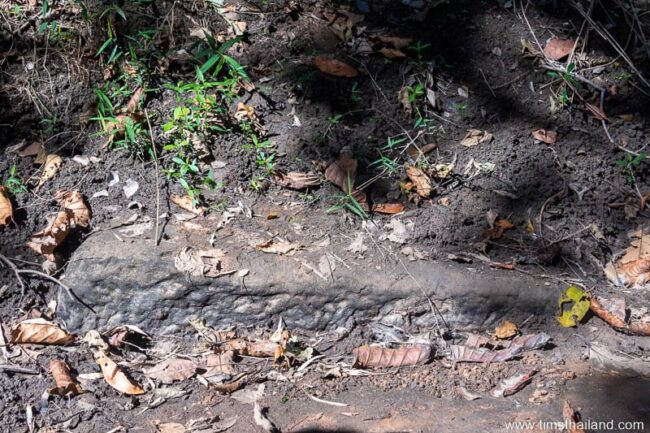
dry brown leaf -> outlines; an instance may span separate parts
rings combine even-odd
[[[432,184],[430,179],[426,173],[422,170],[414,166],[407,165],[406,169],[406,173],[409,178],[415,187],[418,194],[422,197],[426,198],[430,196],[433,190]]]
[[[281,345],[278,343],[267,340],[253,342],[242,339],[229,340],[225,345],[226,349],[239,355],[257,357],[275,357]]]
[[[217,249],[211,249],[203,250],[192,247],[184,247],[179,251],[175,257],[174,262],[175,268],[182,272],[186,272],[194,276],[215,278],[228,273],[227,266],[226,254],[223,250]]]
[[[557,139],[557,132],[553,130],[539,129],[532,131],[533,139],[543,142],[547,144],[554,144]]]
[[[255,112],[254,107],[247,105],[242,102],[239,102],[236,111],[234,115],[235,119],[241,122],[242,121],[247,118],[250,120],[255,121],[257,118]]]
[[[140,395],[145,393],[144,389],[138,384],[127,376],[118,366],[114,361],[110,359],[104,351],[97,351],[92,354],[96,362],[101,368],[103,376],[108,384],[120,392],[129,395]]]
[[[537,372],[536,369],[528,372],[520,373],[505,379],[490,392],[491,395],[495,397],[506,397],[514,394],[518,392],[524,388],[531,381],[533,377]]]
[[[354,349],[353,353],[355,357],[354,365],[361,368],[381,368],[410,366],[425,363],[430,359],[431,353],[431,346],[418,344],[411,346],[402,346],[396,349],[373,346],[362,346]]]
[[[139,107],[140,101],[144,91],[144,88],[140,87],[135,90],[127,104],[125,111],[127,113],[135,113],[139,111]]]
[[[406,153],[415,161],[417,161],[422,157],[433,150],[437,148],[437,142],[433,142],[423,145],[425,146],[419,146],[419,148],[411,143],[406,149]]]
[[[13,220],[13,209],[11,201],[6,188],[4,186],[0,186],[0,227],[7,225]]]
[[[350,193],[354,188],[358,164],[357,160],[352,157],[352,153],[348,148],[343,148],[340,153],[338,159],[329,165],[325,171],[325,175],[326,179],[333,183],[346,193]]]
[[[404,49],[408,47],[414,40],[410,38],[405,38],[393,36],[385,36],[377,35],[376,38],[381,42],[387,45],[389,45],[397,49]]]
[[[506,230],[514,228],[514,225],[509,221],[505,219],[499,219],[495,221],[493,228],[488,230],[488,237],[492,240],[496,240],[501,238]]]
[[[39,154],[42,150],[42,143],[40,142],[35,142],[22,149],[18,154],[22,157],[35,156]]]
[[[273,178],[275,182],[283,187],[298,190],[318,186],[321,184],[321,177],[312,173],[290,172],[287,173],[277,172]]]
[[[389,59],[403,59],[407,57],[405,53],[398,49],[394,48],[393,48],[384,47],[379,50],[382,55]]]
[[[408,86],[403,86],[398,93],[398,98],[400,103],[403,107],[405,112],[409,117],[412,115],[413,111],[413,107],[411,102],[409,99],[409,90]]]
[[[70,231],[70,220],[73,216],[73,212],[67,209],[58,213],[54,219],[42,230],[33,234],[27,244],[28,247],[41,254],[50,260],[54,259],[53,255],[54,251],[66,238]]]
[[[210,388],[222,394],[230,394],[240,389],[245,383],[240,379],[229,383],[219,384],[210,384]]]
[[[201,207],[197,208],[194,204],[192,198],[188,195],[181,196],[177,194],[170,194],[170,201],[181,208],[190,212],[196,215],[203,215],[205,209]]]
[[[640,286],[650,281],[650,234],[646,234],[641,231],[638,231],[633,234],[633,238],[624,255],[615,263],[609,263],[604,270],[607,277],[611,282],[617,285],[632,286]]]
[[[291,252],[300,248],[300,244],[277,239],[275,237],[255,246],[257,250],[267,253],[278,254],[287,254]]]
[[[578,425],[579,418],[577,414],[572,407],[568,400],[564,402],[563,411],[563,416],[565,424],[568,428],[567,433],[585,433],[585,430]]]
[[[75,342],[76,335],[68,333],[57,325],[42,318],[25,320],[19,323],[11,329],[11,343],[18,344],[36,344],[59,345],[69,345]]]
[[[71,212],[71,216],[70,221],[76,226],[86,228],[89,226],[89,222],[91,217],[91,213],[83,198],[82,194],[78,191],[69,192],[65,191],[60,191],[55,194],[55,197],[61,206],[65,209]]]
[[[484,363],[501,362],[506,361],[520,354],[524,350],[519,346],[511,346],[511,347],[499,350],[490,350],[486,348],[474,348],[464,345],[451,345],[451,357],[454,362],[477,362]]]
[[[374,204],[372,207],[372,211],[377,213],[388,214],[390,215],[399,213],[404,211],[405,207],[403,203],[383,203],[381,204]]]
[[[195,376],[197,369],[197,365],[193,361],[180,358],[169,358],[148,369],[143,370],[144,375],[159,381],[165,384],[169,384],[178,381],[183,381]]]
[[[650,322],[635,321],[625,322],[625,307],[623,304],[623,315],[621,318],[620,310],[616,311],[613,311],[605,307],[603,300],[593,296],[590,299],[590,308],[593,313],[619,331],[625,332],[636,335],[650,336]]]
[[[572,52],[575,45],[575,39],[567,39],[551,38],[547,43],[543,51],[546,57],[554,61],[558,61],[567,56]]]
[[[508,339],[516,336],[518,332],[518,328],[516,324],[508,320],[502,322],[497,326],[495,330],[495,334],[496,338],[501,339]]]
[[[46,182],[51,179],[55,177],[59,170],[61,166],[63,161],[61,157],[55,154],[51,154],[46,156],[45,161],[43,165],[43,171],[40,178],[38,183],[38,187],[42,186]]]
[[[80,384],[75,381],[71,376],[69,367],[66,362],[59,359],[53,359],[50,363],[50,372],[54,379],[56,387],[48,389],[48,394],[64,397],[70,394],[75,395],[80,395],[83,391]]]
[[[354,68],[346,63],[336,59],[330,58],[326,56],[314,56],[313,61],[314,65],[322,72],[333,76],[350,78],[358,76],[358,71]]]
[[[460,144],[466,147],[472,147],[484,143],[489,142],[493,139],[493,135],[489,132],[476,129],[469,129],[465,137],[461,140]]]
[[[156,424],[156,433],[186,433],[187,431],[185,427],[181,424],[172,422],[170,423],[164,423]]]
[[[205,357],[204,364],[205,372],[203,376],[208,378],[213,376],[222,374],[233,375],[235,374],[234,361],[234,351],[228,350],[218,354],[213,353]]]

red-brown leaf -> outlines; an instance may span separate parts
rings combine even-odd
[[[412,346],[402,346],[396,349],[373,346],[362,346],[354,349],[353,353],[356,357],[354,365],[363,368],[375,368],[398,367],[417,365],[428,361],[431,355],[431,350],[430,346],[417,344]]]
[[[575,44],[575,39],[564,39],[554,38],[549,41],[544,49],[544,53],[550,60],[558,61],[567,56],[572,52]]]
[[[353,67],[342,61],[324,56],[317,56],[312,59],[314,64],[320,71],[329,75],[340,77],[351,78],[358,76],[358,71]]]
[[[372,211],[377,213],[388,214],[390,215],[398,213],[403,212],[405,208],[404,204],[400,203],[384,203],[380,204],[374,204],[372,207]]]
[[[557,132],[553,130],[540,129],[532,131],[532,135],[534,139],[543,142],[547,144],[554,144],[557,139]]]

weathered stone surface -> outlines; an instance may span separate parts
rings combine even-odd
[[[96,310],[94,314],[62,293],[59,297],[58,313],[72,331],[103,329],[122,324],[134,324],[153,332],[172,332],[188,325],[188,320],[202,318],[208,325],[219,326],[234,323],[254,324],[277,320],[281,315],[290,326],[311,329],[322,329],[343,326],[352,318],[358,322],[383,318],[401,323],[408,320],[428,327],[436,322],[428,302],[415,282],[415,278],[440,310],[446,321],[455,326],[464,325],[487,326],[504,317],[521,320],[531,314],[553,315],[560,288],[513,272],[480,268],[471,270],[459,264],[428,261],[404,262],[412,279],[399,261],[387,259],[377,270],[377,265],[353,259],[344,265],[339,262],[332,274],[319,276],[309,267],[317,269],[322,252],[299,251],[293,257],[260,253],[244,243],[245,234],[219,246],[230,259],[228,269],[250,269],[245,278],[234,274],[214,278],[200,278],[181,273],[174,267],[174,257],[182,247],[197,244],[189,236],[180,234],[156,247],[150,239],[126,239],[109,230],[93,235],[83,243],[69,264],[64,279],[81,298]]]

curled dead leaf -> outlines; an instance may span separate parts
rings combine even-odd
[[[521,390],[529,383],[530,383],[533,377],[537,372],[535,369],[528,372],[519,373],[505,379],[490,392],[491,395],[495,397],[506,397],[515,394]]]
[[[461,140],[460,144],[466,147],[471,147],[475,146],[479,144],[491,142],[494,136],[489,132],[476,129],[469,129],[465,137]]]
[[[134,92],[128,102],[125,111],[127,113],[135,113],[139,111],[140,101],[144,92],[144,88],[139,86]]]
[[[240,122],[247,118],[250,120],[255,121],[257,118],[255,112],[254,107],[247,105],[242,102],[239,102],[236,111],[234,115],[235,119]]]
[[[379,50],[382,55],[389,59],[403,59],[407,57],[405,53],[400,50],[395,48],[384,47]]]
[[[547,43],[543,50],[544,55],[550,59],[554,61],[558,61],[569,55],[572,52],[576,42],[574,39],[569,39],[551,38]]]
[[[538,129],[531,132],[534,139],[542,142],[548,144],[554,144],[557,139],[557,131],[542,129]]]
[[[54,251],[66,238],[70,231],[70,220],[73,216],[72,211],[66,209],[59,212],[43,230],[32,234],[27,246],[38,253],[43,255],[49,260],[54,260]]]
[[[210,377],[223,374],[231,375],[235,374],[234,361],[234,351],[230,350],[227,350],[218,354],[212,353],[206,356],[204,362],[205,373],[203,373],[203,377]]]
[[[405,207],[403,203],[383,203],[381,204],[374,204],[372,207],[372,211],[377,213],[388,214],[390,215],[399,213],[404,211]]]
[[[410,366],[425,363],[431,358],[431,347],[427,345],[418,344],[410,346],[402,346],[396,349],[374,346],[362,346],[354,349],[355,360],[354,365],[361,368],[381,368]]]
[[[356,180],[356,176],[358,165],[357,160],[352,157],[352,153],[348,148],[343,148],[340,153],[338,159],[329,165],[325,171],[325,175],[326,179],[333,183],[346,193],[353,191]]]
[[[195,206],[192,198],[188,195],[181,196],[177,194],[170,194],[170,201],[181,208],[190,212],[196,215],[203,215],[204,211],[204,208]]]
[[[415,187],[418,194],[422,197],[426,198],[430,196],[433,190],[432,184],[430,179],[426,173],[422,170],[414,166],[407,165],[406,169],[406,173],[409,178]]]
[[[54,323],[41,318],[29,319],[16,324],[11,331],[11,343],[18,344],[34,344],[57,345],[69,345],[75,342],[76,335],[69,333]]]
[[[494,226],[488,230],[488,237],[492,240],[496,240],[501,238],[506,230],[514,229],[514,225],[509,221],[505,219],[499,219],[494,222]]]
[[[616,311],[606,308],[604,300],[591,295],[590,302],[590,310],[596,315],[616,329],[620,331],[635,335],[650,336],[650,322],[634,321],[626,322],[625,317],[625,310],[624,299],[622,307],[623,313],[621,316],[620,308]]]
[[[604,270],[607,277],[611,282],[617,285],[628,286],[640,286],[650,281],[650,234],[646,234],[641,231],[637,231],[632,235],[633,239],[622,257],[614,263],[609,263]]]
[[[56,387],[48,389],[48,394],[64,397],[68,395],[78,395],[84,392],[80,384],[75,381],[71,376],[69,367],[66,362],[59,359],[53,359],[50,363],[50,372],[54,379]]]
[[[312,173],[290,172],[287,173],[277,172],[273,178],[276,183],[284,187],[296,190],[299,190],[311,187],[319,186],[321,183],[321,178],[317,175]]]
[[[401,50],[407,48],[413,41],[413,39],[393,36],[388,36],[376,35],[376,39],[385,44]]]
[[[82,194],[78,191],[69,192],[65,191],[60,191],[55,194],[55,197],[61,206],[65,209],[71,212],[71,217],[69,220],[76,226],[86,228],[89,226],[89,222],[91,217],[91,213],[83,198]]]
[[[93,353],[94,360],[100,367],[105,380],[112,387],[122,393],[130,395],[140,395],[145,393],[144,389],[138,384],[126,375],[113,360],[112,361],[104,351],[97,351]]]
[[[267,340],[259,341],[248,341],[240,338],[228,341],[225,345],[226,349],[236,354],[246,356],[258,357],[262,358],[269,357],[274,357],[280,347],[279,343]]]
[[[4,186],[0,186],[0,227],[7,225],[13,220],[13,209],[11,201],[6,188]]]
[[[178,381],[183,381],[195,376],[197,369],[197,364],[190,360],[179,358],[170,358],[161,362],[150,368],[143,371],[145,375],[162,383],[169,384]]]
[[[46,182],[51,179],[55,177],[59,170],[63,162],[62,158],[59,156],[54,154],[50,154],[45,157],[45,161],[43,165],[43,171],[40,178],[39,177],[38,187],[42,186]]]
[[[313,63],[320,71],[329,75],[340,77],[351,78],[358,76],[358,71],[354,68],[346,63],[339,60],[320,55],[313,58]]]
[[[300,244],[286,241],[275,238],[272,238],[256,246],[257,250],[267,253],[280,254],[287,254],[291,252],[300,248]]]

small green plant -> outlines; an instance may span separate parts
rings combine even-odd
[[[555,79],[562,79],[562,84],[556,96],[557,104],[561,107],[567,107],[571,102],[571,96],[568,90],[574,91],[580,87],[580,83],[573,75],[575,68],[575,63],[570,63],[563,72],[550,71],[546,74]]]
[[[408,102],[413,103],[415,103],[417,99],[424,95],[425,93],[425,89],[423,84],[419,83],[418,83],[414,86],[407,86],[407,94]]]
[[[40,123],[43,129],[43,133],[50,135],[56,132],[58,127],[57,125],[58,121],[56,116],[51,116],[53,117],[45,117],[40,120]]]
[[[399,166],[395,159],[390,158],[387,156],[380,153],[380,157],[376,160],[370,163],[370,167],[381,167],[389,174],[393,174],[397,172]]]
[[[425,55],[424,57],[425,51],[432,45],[427,43],[423,43],[419,40],[409,46],[407,49],[413,51],[415,55],[415,59],[414,63],[418,66],[422,66],[424,63]]]
[[[361,101],[361,92],[357,81],[356,81],[352,83],[352,84],[350,92],[350,99],[353,103],[357,103]]]
[[[3,184],[14,196],[27,192],[27,187],[21,178],[17,174],[16,166],[15,164],[10,167],[9,171],[9,175]]]
[[[333,125],[339,124],[342,118],[343,118],[343,114],[335,114],[335,115],[330,117],[327,119],[330,124]]]
[[[621,72],[615,76],[615,80],[623,83],[629,81],[633,76],[634,75],[627,71],[623,71]]]
[[[461,103],[455,103],[455,108],[458,114],[464,119],[470,117],[469,112],[469,105],[466,101]]]
[[[347,191],[350,191],[344,195],[339,195],[335,197],[337,201],[334,205],[327,209],[326,214],[335,213],[343,210],[347,210],[362,219],[368,219],[368,214],[353,194],[353,184],[352,180],[348,175],[347,184]]]
[[[624,158],[616,161],[616,164],[621,167],[623,174],[626,178],[627,183],[630,185],[634,185],[635,181],[634,174],[634,169],[638,166],[647,158],[647,154],[642,152],[637,155],[626,153]]]

